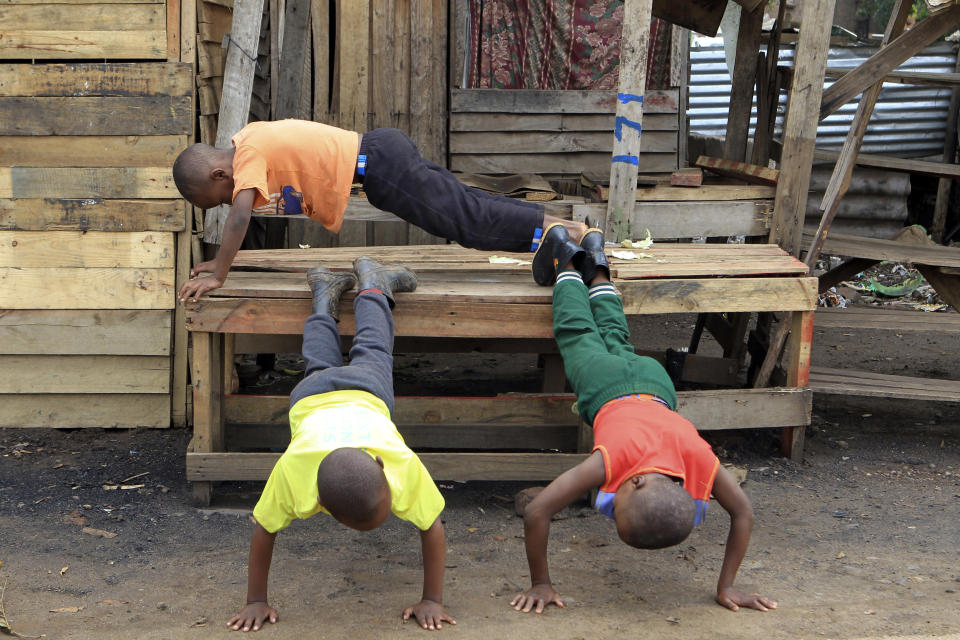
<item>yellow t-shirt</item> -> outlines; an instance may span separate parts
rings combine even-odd
[[[398,517],[412,523],[422,530],[428,530],[443,510],[444,500],[428,472],[414,452],[409,449],[389,417],[389,410],[379,398],[365,391],[345,390],[309,396],[299,401],[290,409],[291,441],[272,471],[253,513],[258,523],[271,533],[284,529],[296,518],[305,519],[319,512],[329,513],[318,503],[317,473],[320,463],[329,452],[342,447],[359,447],[373,457],[380,456],[384,464],[384,472],[391,491],[391,511]]]
[[[337,233],[341,226],[357,164],[359,137],[358,133],[315,122],[288,119],[277,121],[249,123],[231,139],[236,151],[233,159],[234,199],[241,190],[255,188],[254,213],[267,214],[302,214],[319,221],[331,232]]]

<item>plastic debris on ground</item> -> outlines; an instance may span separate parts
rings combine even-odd
[[[950,305],[943,301],[932,286],[926,282],[917,269],[899,263],[881,262],[819,295],[818,306],[845,308],[853,304],[915,310],[925,312],[942,312],[951,310]],[[817,263],[817,275],[822,275],[843,262],[842,258],[824,256]],[[842,291],[853,292],[853,299],[843,295]]]

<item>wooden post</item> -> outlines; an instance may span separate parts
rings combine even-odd
[[[222,409],[223,401],[223,334],[201,332],[193,332],[193,384],[194,434],[191,445],[193,453],[206,453],[224,451],[224,423]],[[194,482],[193,487],[194,500],[201,505],[208,505],[211,497],[212,482]]]
[[[793,312],[791,338],[788,347],[790,357],[787,369],[787,387],[805,387],[809,385],[811,349],[814,323],[814,311]],[[788,427],[782,430],[781,452],[784,456],[796,461],[802,460],[805,434],[805,424],[792,427]]]
[[[232,25],[227,46],[227,52],[215,147],[230,148],[231,139],[247,122],[250,106],[254,75],[257,59],[261,21],[264,0],[234,0]],[[229,207],[223,205],[207,211],[204,227],[204,240],[211,244],[220,244],[223,225],[229,212]]]
[[[806,260],[812,274],[827,234],[838,209],[840,201],[848,189],[857,157],[872,113],[883,86],[883,76],[878,80],[862,97],[835,166],[820,206],[821,218],[818,230],[808,250]],[[881,47],[885,47],[904,30],[904,25],[913,5],[909,0],[897,0],[882,41]]]
[[[339,67],[338,83],[339,87],[339,121],[338,126],[360,132],[367,131],[368,101],[369,54],[370,45],[369,26],[370,0],[340,0],[337,4],[337,19],[338,51],[337,60]]]
[[[749,134],[750,115],[752,110],[763,14],[762,6],[751,12],[741,9],[735,60],[732,81],[731,97],[724,144],[724,158],[741,162],[746,160],[746,151]]]
[[[767,166],[770,156],[770,149],[776,117],[776,111],[779,103],[780,81],[780,75],[778,71],[780,40],[784,19],[787,0],[779,0],[777,17],[769,36],[765,59],[765,68],[760,76],[764,78],[764,85],[758,87],[757,123],[754,134],[754,144],[751,162],[758,165]]]
[[[790,93],[788,110],[784,127],[780,172],[775,199],[773,222],[769,239],[794,255],[799,255],[814,148],[834,9],[834,0],[804,2],[802,16],[802,26],[796,51],[794,77]]]
[[[688,29],[673,25],[671,33],[670,85],[679,87],[678,112],[678,141],[677,152],[678,160],[677,169],[689,166],[688,147],[688,124],[687,113],[689,94],[689,53],[690,33]]]
[[[329,10],[329,2],[325,0],[312,0],[311,7],[311,22],[314,54],[313,58],[314,68],[313,117],[316,121],[328,123],[330,106],[330,40],[331,30]]]
[[[284,19],[284,34],[279,69],[278,101],[276,106],[275,119],[294,118],[300,116],[300,103],[304,58],[309,55],[310,21],[311,0],[286,0]]]
[[[617,241],[631,237],[630,223],[635,203],[643,109],[643,99],[646,83],[646,72],[652,4],[652,0],[625,0],[621,44],[621,51],[613,149],[610,178],[610,192],[606,217],[602,225],[609,239]]]

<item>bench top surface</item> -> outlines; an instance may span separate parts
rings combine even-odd
[[[536,286],[529,272],[533,253],[480,252],[451,245],[428,246],[240,251],[233,264],[234,268],[256,268],[256,272],[232,271],[223,287],[211,294],[218,297],[308,297],[309,293],[302,272],[311,267],[321,265],[334,270],[350,270],[355,257],[367,255],[385,263],[399,263],[411,267],[420,277],[420,294],[463,291],[464,287],[497,290],[501,299],[512,296],[520,299],[549,299],[550,289]],[[607,247],[614,281],[623,281],[661,278],[768,277],[806,276],[807,269],[801,262],[775,245],[755,244],[678,244],[656,243],[648,249],[623,249]],[[637,256],[634,260],[613,257],[613,251],[630,253]],[[515,260],[521,263],[491,263],[493,256]]]

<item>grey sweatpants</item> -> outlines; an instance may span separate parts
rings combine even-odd
[[[336,322],[331,316],[324,314],[311,315],[305,322],[302,353],[306,364],[304,378],[293,390],[290,397],[290,407],[307,396],[342,390],[361,390],[373,394],[385,403],[392,414],[394,409],[393,376],[393,358],[394,328],[392,314],[386,297],[378,293],[371,292],[358,295],[354,303],[356,333],[349,354],[349,364],[343,364],[340,338]]]

